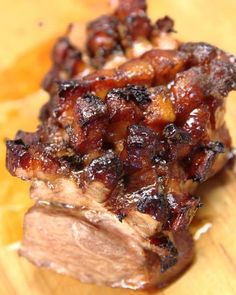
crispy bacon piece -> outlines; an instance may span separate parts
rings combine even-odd
[[[58,272],[73,276],[83,281],[125,288],[142,289],[165,286],[190,264],[193,256],[193,243],[188,228],[202,202],[194,194],[194,188],[222,169],[230,157],[231,139],[224,120],[225,98],[231,90],[236,90],[236,58],[207,43],[182,43],[175,41],[169,34],[174,31],[172,19],[165,17],[152,24],[146,13],[147,9],[145,0],[120,0],[118,8],[112,15],[101,17],[88,25],[85,51],[81,51],[70,38],[72,26],[65,37],[59,39],[53,50],[53,67],[44,80],[44,87],[50,92],[50,99],[42,109],[40,116],[41,124],[34,133],[19,131],[14,140],[7,140],[6,165],[11,174],[31,182],[31,196],[37,203],[25,216],[25,233],[21,253],[37,265],[51,268]]]
[[[94,67],[99,68],[103,66],[107,58],[113,54],[123,54],[122,48],[119,42],[120,36],[119,37],[118,24],[119,24],[118,19],[114,16],[103,16],[88,25],[87,30],[87,47],[89,55],[91,59],[91,62]]]
[[[82,59],[82,53],[79,49],[72,45],[68,37],[59,38],[53,49],[52,54],[52,60],[54,64],[52,68],[45,78],[43,82],[43,86],[45,90],[50,91],[51,93],[56,91],[55,86],[55,82],[62,80],[66,80],[74,76],[78,73],[83,71],[86,67],[86,63]]]

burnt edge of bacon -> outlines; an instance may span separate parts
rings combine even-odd
[[[150,243],[164,250],[164,252],[162,256],[160,258],[160,272],[162,273],[166,271],[177,263],[178,259],[178,252],[174,244],[170,239],[170,238],[162,233],[158,233],[156,234],[150,238]]]

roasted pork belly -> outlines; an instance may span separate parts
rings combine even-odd
[[[11,174],[31,183],[30,194],[36,205],[25,215],[23,244],[20,253],[38,266],[46,267],[86,282],[135,289],[162,287],[177,277],[192,262],[194,250],[189,226],[201,203],[200,197],[193,194],[198,185],[213,176],[225,166],[231,155],[231,140],[224,118],[226,98],[229,92],[236,89],[236,58],[207,43],[181,43],[172,37],[174,22],[167,16],[153,24],[146,14],[146,4],[144,0],[120,0],[114,14],[100,17],[88,25],[86,47],[80,50],[77,45],[80,40],[71,40],[71,35],[76,26],[70,26],[66,36],[59,39],[52,52],[53,66],[44,79],[43,85],[50,95],[48,103],[42,107],[40,117],[41,123],[34,133],[19,131],[15,139],[7,141],[6,165]]]

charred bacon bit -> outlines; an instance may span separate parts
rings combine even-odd
[[[90,93],[88,93],[76,99],[74,110],[74,118],[73,123],[66,126],[66,130],[69,136],[70,144],[79,152],[83,154],[94,149],[100,149],[103,143],[103,139],[108,121],[107,114],[107,107],[105,103],[100,100],[100,98]]]
[[[212,141],[208,143],[205,148],[206,148],[218,154],[219,153],[224,153],[225,149],[225,147],[223,143],[218,141]]]
[[[158,30],[158,31],[162,32],[167,33],[175,32],[174,27],[174,23],[173,19],[172,19],[168,16],[164,16],[166,17],[157,20],[156,22],[156,26]]]
[[[129,84],[133,84],[140,85],[150,86],[152,82],[154,74],[154,70],[151,65],[144,61],[140,59],[135,59],[123,64],[116,69],[104,69],[93,73],[86,76],[76,88],[74,88],[73,93],[76,97],[78,90],[81,94],[81,91],[84,87],[84,91],[95,91],[100,97],[104,98],[109,90],[113,88],[125,87]],[[100,77],[106,77],[104,78],[101,79]]]
[[[146,87],[133,85],[129,85],[124,88],[115,88],[108,92],[106,99],[110,121],[111,123],[109,126],[109,140],[117,141],[124,138],[126,133],[127,127],[132,124],[136,124],[140,122],[143,116],[142,108],[147,105],[150,101],[150,95]]]
[[[16,176],[16,170],[21,167],[26,170],[29,168],[30,164],[29,165],[29,160],[30,160],[28,151],[29,147],[30,146],[25,145],[21,138],[16,140],[8,140],[6,143],[7,148],[6,165],[7,168],[13,176]]]
[[[51,93],[56,91],[56,87],[55,82],[59,80],[66,80],[71,78],[80,72],[83,71],[86,66],[82,59],[82,54],[80,50],[76,48],[72,45],[67,37],[63,37],[58,40],[53,49],[52,55],[53,67],[46,76],[43,82],[43,88]]]
[[[122,53],[122,49],[120,45],[120,37],[118,31],[118,21],[116,17],[112,16],[103,16],[98,19],[90,23],[87,28],[87,49],[92,61],[92,65],[94,65],[97,69],[103,66],[109,57],[113,54]]]
[[[165,226],[170,229],[170,228],[175,231],[177,231],[187,229],[192,220],[196,213],[196,212],[201,205],[199,197],[193,196],[189,194],[183,194],[179,195],[175,193],[171,193],[166,196],[166,198],[167,198],[170,210],[170,215],[167,224],[163,226],[165,227]]]
[[[17,144],[25,145],[25,147],[29,146],[31,144],[39,142],[40,138],[39,139],[39,134],[31,132],[27,132],[20,130],[16,132],[15,140],[11,141],[7,141],[7,144],[11,142]]]
[[[81,127],[82,128],[93,122],[99,120],[97,119],[102,118],[107,115],[107,107],[105,103],[98,97],[90,93],[88,93],[79,98],[76,100],[75,109],[75,118]]]
[[[109,101],[118,100],[132,101],[135,103],[140,107],[142,107],[146,105],[150,102],[151,102],[150,95],[146,87],[143,86],[129,85],[127,87],[123,88],[114,88],[110,91],[108,92],[107,97],[107,103],[109,103]]]
[[[162,233],[158,233],[156,234],[150,238],[150,243],[156,246],[161,249],[158,252],[162,252],[160,253],[159,253],[160,261],[160,272],[162,273],[166,271],[177,263],[178,259],[178,252],[174,244],[170,239],[170,238]]]
[[[151,166],[152,160],[157,150],[158,138],[158,134],[149,128],[141,125],[132,125],[128,127],[127,138],[125,143],[125,147],[121,155],[122,160],[123,159],[127,172],[136,171],[137,169],[141,169],[146,167]]]
[[[148,189],[140,191],[140,197],[137,203],[137,210],[142,213],[151,215],[152,217],[161,222],[164,224],[167,222],[168,214],[169,216],[169,205],[167,200],[165,196],[161,194],[156,194],[155,191]]]
[[[147,8],[147,5],[145,0],[119,0],[119,5],[115,12],[115,14],[120,20],[124,20],[125,18],[133,13],[136,13],[141,11],[146,12]]]
[[[62,146],[47,145],[39,143],[27,145],[20,139],[13,141],[7,141],[7,153],[6,164],[8,169],[12,175],[22,178],[24,180],[29,180],[33,178],[43,179],[47,179],[54,178],[58,175],[69,176],[70,172],[67,165],[63,166],[60,162],[60,158],[56,154],[59,149],[62,154]]]
[[[127,214],[123,212],[120,212],[116,214],[117,217],[120,222],[122,223],[123,219],[127,216]]]
[[[123,178],[117,186],[112,192],[108,200],[107,201],[106,206],[109,210],[118,214],[121,212],[129,216],[129,212],[132,211],[137,210],[137,204],[141,206],[141,196],[149,196],[163,195],[165,183],[165,179],[158,175],[156,170],[154,166],[140,169],[133,173],[128,175],[125,173]],[[162,215],[155,216],[158,218],[165,218],[161,221],[166,223],[166,218]],[[146,214],[150,214],[147,211]]]
[[[216,141],[217,142],[210,142],[204,146],[200,146],[191,156],[190,154],[188,161],[189,161],[189,165],[187,165],[186,169],[188,172],[188,177],[198,182],[203,182],[208,178],[209,178],[212,172],[212,167],[218,154],[224,152],[224,144]]]
[[[192,138],[191,134],[187,132],[183,129],[179,127],[178,128],[175,124],[171,123],[171,124],[166,125],[164,129],[163,130],[163,136],[165,139],[167,143],[165,147],[166,151],[168,151],[166,157],[168,159],[173,161],[174,159],[179,160],[185,158],[189,153],[191,149],[192,143]]]
[[[228,62],[220,60],[213,60],[210,66],[209,81],[210,79],[209,87],[206,91],[206,95],[208,96],[212,96],[216,98],[223,98],[227,96],[231,90],[236,90],[236,67],[232,64]]]
[[[189,144],[191,141],[191,135],[185,131],[180,128],[179,128],[174,124],[169,124],[164,128],[163,133],[163,134],[167,140],[169,142],[177,144]]]
[[[44,78],[42,82],[42,88],[51,94],[55,94],[57,92],[57,88],[56,81],[60,79],[61,78],[64,80],[67,77],[64,77],[64,79],[61,76],[61,73],[59,67],[56,67],[56,66],[49,70],[49,71]],[[42,109],[41,112],[42,114]]]
[[[157,155],[156,154],[153,158],[153,163],[157,165],[162,165],[160,166],[165,165],[167,164],[167,160]]]
[[[210,150],[204,150],[194,154],[194,155],[191,159],[192,164],[188,167],[188,174],[190,179],[192,179],[197,182],[203,182],[209,177],[211,170],[211,169],[216,158],[216,153]]]
[[[81,59],[82,55],[81,51],[76,48],[72,45],[67,37],[63,37],[59,39],[54,47],[52,54],[52,58],[55,64],[59,66],[60,68],[69,70],[71,72],[73,68],[73,62],[77,59]],[[69,63],[72,62],[72,64]]]
[[[137,103],[140,107],[144,106],[150,102],[151,101],[150,96],[150,94],[147,88],[148,87],[133,85],[129,85],[123,89],[122,90],[123,94],[121,94],[123,98],[127,100],[131,100]]]
[[[59,90],[58,88],[58,94],[60,97],[64,97],[70,93],[71,90],[72,92],[75,88],[80,86],[80,84],[75,80],[71,80],[67,81],[60,81],[56,82],[58,83]]]
[[[141,11],[134,12],[128,16],[123,20],[119,26],[119,30],[121,39],[121,43],[123,47],[123,48],[128,49],[126,48],[132,47],[134,41],[140,39],[150,39],[152,31],[152,28],[150,20],[147,16],[145,12],[141,10]]]
[[[204,42],[200,42],[196,43],[192,42],[187,42],[189,43],[184,43],[180,45],[179,49],[181,52],[185,52],[191,54],[191,58],[190,62],[191,66],[201,65],[208,64],[212,61],[215,60],[223,61],[230,64],[234,67],[236,66],[236,61],[235,57],[223,51],[216,47]]]
[[[105,184],[108,188],[113,189],[117,184],[119,180],[123,175],[123,165],[118,156],[112,151],[107,151],[104,155],[98,158],[93,160],[90,164],[85,170],[82,176],[82,186],[86,185],[86,183],[89,183],[95,181],[99,181]]]
[[[134,86],[133,92],[127,89],[132,87],[112,89],[107,95],[106,100],[110,122],[108,130],[107,138],[109,142],[115,142],[124,138],[126,134],[127,128],[131,124],[139,123],[144,115],[141,110],[135,102],[138,100],[142,106],[148,100],[148,96],[145,95],[146,91],[145,93],[140,86],[140,91],[138,91],[138,86]]]
[[[79,171],[82,170],[83,166],[83,158],[79,155],[64,155],[66,156],[62,156],[59,160],[62,164],[62,166],[66,164],[67,165],[68,165],[73,172]]]

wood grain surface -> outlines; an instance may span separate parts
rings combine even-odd
[[[5,169],[5,138],[12,138],[18,129],[34,130],[37,124],[37,115],[40,107],[47,97],[43,91],[39,90],[40,80],[50,65],[50,49],[56,37],[64,32],[68,23],[72,21],[84,22],[110,10],[108,1],[88,0],[0,0],[0,66],[0,295],[115,295],[148,294],[148,292],[131,291],[83,284],[73,279],[59,275],[44,269],[38,269],[23,258],[18,257],[17,251],[22,235],[22,227],[23,215],[31,204],[28,191],[29,185],[15,178],[11,177]],[[192,226],[192,230],[196,241],[196,258],[190,269],[175,282],[167,288],[150,294],[171,295],[236,295],[236,169],[223,171],[213,179],[203,185],[199,191],[205,206],[200,210]],[[191,41],[206,41],[214,44],[236,55],[236,39],[235,35],[236,21],[236,0],[177,0],[149,0],[149,11],[152,18],[156,18],[168,14],[175,19],[179,39]],[[227,105],[227,120],[234,142],[236,146],[236,93],[230,95]]]

